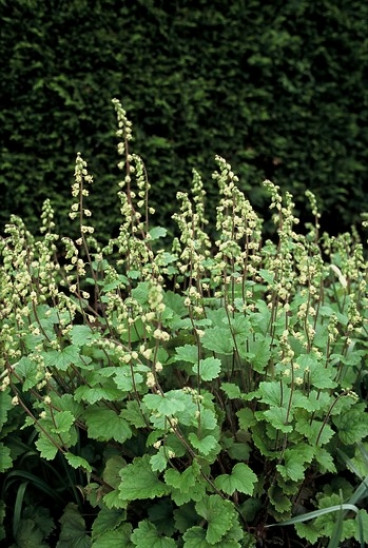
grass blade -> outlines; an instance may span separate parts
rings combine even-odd
[[[18,531],[21,519],[23,503],[24,496],[29,482],[25,480],[19,487],[17,492],[13,515],[13,537],[16,541],[17,530]]]
[[[297,523],[305,522],[318,517],[325,514],[338,511],[348,510],[358,513],[358,509],[355,505],[348,503],[344,503],[344,504],[332,506],[330,507],[321,509],[304,514],[296,516],[286,521],[279,523],[274,524],[266,525],[267,528],[271,527],[289,525]]]
[[[343,529],[343,524],[345,512],[340,507],[335,523],[332,533],[330,541],[328,545],[328,548],[339,548],[341,538]],[[340,497],[342,498],[342,493],[340,493]]]
[[[59,501],[63,501],[63,498],[58,494],[56,490],[50,487],[47,483],[37,476],[31,473],[31,472],[19,470],[11,471],[7,476],[8,481],[15,478],[20,478],[26,480],[27,484],[29,482],[37,488],[42,491],[49,496],[54,499],[58,499]]]
[[[350,505],[351,504],[355,504],[360,501],[364,498],[368,496],[368,475],[360,484],[353,494],[349,500]]]

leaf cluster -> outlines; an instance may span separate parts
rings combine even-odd
[[[57,546],[123,546],[140,547],[254,546],[258,538],[271,539],[271,525],[296,524],[293,534],[312,544],[338,538],[367,541],[365,510],[358,507],[365,494],[364,458],[368,427],[365,394],[367,346],[367,269],[362,242],[354,232],[335,237],[320,233],[318,218],[300,235],[291,194],[281,195],[277,186],[265,180],[277,239],[264,241],[262,222],[238,186],[238,180],[229,163],[219,156],[213,178],[220,190],[215,222],[218,236],[211,239],[204,204],[205,190],[198,172],[194,172],[191,193],[177,193],[178,207],[174,217],[181,235],[168,246],[163,243],[167,230],[151,224],[150,187],[141,158],[131,153],[131,125],[119,101],[113,100],[118,120],[117,138],[122,173],[117,198],[122,218],[116,234],[106,245],[98,239],[88,206],[89,189],[93,181],[86,162],[77,155],[70,218],[76,223],[77,238],[56,233],[50,201],[45,202],[41,217],[41,237],[34,237],[20,218],[12,215],[0,244],[1,260],[0,277],[1,412],[0,463],[4,478],[1,536],[21,545],[25,537],[36,546],[57,539]],[[356,491],[345,465],[356,471],[361,484]],[[339,507],[341,528],[335,529],[332,509]],[[38,506],[33,505],[34,492],[41,492]],[[60,244],[64,249],[62,261],[58,252]],[[310,526],[303,521],[316,518]]]

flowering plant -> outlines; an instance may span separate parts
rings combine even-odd
[[[210,233],[205,210],[205,191],[199,174],[194,171],[191,194],[178,193],[177,234],[169,245],[165,228],[150,225],[149,185],[142,159],[130,152],[131,126],[119,101],[114,101],[118,122],[118,151],[123,175],[118,194],[122,216],[118,235],[103,246],[95,235],[86,203],[93,180],[81,155],[77,157],[70,218],[79,222],[78,239],[56,235],[51,203],[44,203],[40,238],[29,234],[21,219],[13,216],[0,243],[2,260],[0,272],[1,418],[0,466],[4,476],[2,516],[13,516],[4,522],[1,535],[20,546],[57,541],[57,546],[130,547],[252,547],[259,543],[293,539],[294,545],[327,545],[328,539],[368,541],[368,513],[358,505],[366,489],[358,491],[345,465],[365,479],[368,425],[365,402],[367,342],[367,268],[361,243],[355,232],[338,237],[320,236],[319,215],[313,194],[308,195],[315,221],[299,234],[291,195],[281,196],[279,187],[266,180],[276,230],[274,239],[263,241],[262,222],[237,185],[238,179],[224,159],[216,157],[218,169],[213,176],[220,190],[213,237]],[[52,514],[47,508],[50,497],[59,505]],[[60,260],[60,243],[66,251]]]

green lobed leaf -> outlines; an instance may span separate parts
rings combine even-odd
[[[39,382],[38,371],[38,367],[37,363],[33,361],[29,358],[25,356],[23,356],[16,365],[15,369],[18,375],[22,376],[23,382],[23,390],[27,391],[35,386]]]
[[[203,498],[195,504],[195,508],[198,514],[204,518],[207,522],[206,540],[210,545],[220,542],[232,525],[236,518],[235,510],[230,501],[222,499],[219,495],[215,494]]]
[[[45,364],[49,367],[54,367],[58,370],[63,371],[67,371],[68,367],[72,364],[78,366],[83,365],[83,362],[80,357],[80,351],[79,346],[71,345],[67,346],[61,350],[56,350],[48,351],[44,353]]]
[[[93,540],[92,548],[133,548],[133,544],[130,540],[131,533],[132,527],[129,523],[126,523],[113,530],[107,531],[103,533]]]
[[[275,275],[274,272],[264,269],[260,269],[258,273],[267,283],[268,284],[272,286],[274,279]]]
[[[131,539],[134,545],[138,548],[175,548],[176,544],[174,540],[167,537],[159,534],[155,525],[147,520],[144,520],[139,523],[138,528],[134,529],[133,533],[131,535]]]
[[[12,461],[10,449],[2,442],[0,442],[0,472],[2,473],[6,471],[8,469],[12,467],[13,461]]]
[[[40,433],[38,440],[36,442],[36,446],[39,451],[40,451],[41,457],[45,459],[46,460],[53,460],[55,457],[58,451],[57,447],[47,436]]]
[[[212,351],[219,354],[232,354],[234,349],[234,343],[231,332],[229,328],[221,327],[215,327],[206,330],[205,333],[201,339],[202,346],[208,350]]]
[[[191,489],[185,492],[179,489],[171,488],[171,498],[174,503],[179,507],[191,501],[198,501],[202,499],[206,494],[206,482],[201,480],[196,483]]]
[[[58,412],[54,412],[53,415],[54,426],[50,430],[52,433],[59,434],[65,433],[69,431],[75,420],[74,415],[69,411],[62,411]]]
[[[201,439],[198,438],[197,434],[192,432],[187,436],[190,442],[194,448],[204,455],[208,455],[217,445],[217,441],[215,437],[211,435],[206,436]]]
[[[277,465],[276,468],[280,473],[284,480],[286,481],[290,480],[295,482],[304,479],[305,469],[304,465],[289,458],[285,458],[284,465]]]
[[[250,457],[251,452],[251,448],[250,444],[246,443],[239,443],[235,442],[227,449],[228,453],[231,458],[232,459],[236,461],[248,461]]]
[[[303,409],[312,413],[314,411],[320,409],[322,402],[322,393],[321,396],[321,401],[317,400],[317,404],[310,392],[308,397],[299,390],[295,390],[293,393],[293,397],[292,402],[293,408],[298,408]]]
[[[363,409],[352,408],[344,413],[334,417],[333,422],[337,428],[338,436],[342,443],[346,445],[353,445],[359,442],[368,436],[368,418]]]
[[[132,291],[132,297],[137,300],[139,304],[143,305],[147,303],[148,296],[150,291],[150,283],[146,281],[140,281],[137,285]],[[140,274],[138,271],[138,276],[139,278]]]
[[[171,498],[166,497],[150,504],[148,511],[148,517],[149,521],[155,525],[158,531],[162,535],[166,535],[170,537],[174,535],[176,529],[174,525],[173,512],[173,504]]]
[[[200,468],[197,462],[193,459],[192,465],[187,467],[181,474],[177,469],[170,468],[165,472],[164,477],[166,484],[184,492],[188,492],[196,484],[200,472]]]
[[[80,468],[88,472],[92,472],[93,469],[86,459],[83,458],[79,456],[77,456],[67,451],[64,455],[69,465],[76,469]]]
[[[167,466],[168,460],[168,450],[169,448],[161,446],[155,455],[150,456],[150,462],[152,470],[156,472],[161,472],[165,470]]]
[[[252,367],[255,371],[259,373],[263,373],[269,362],[271,355],[270,347],[272,339],[269,337],[260,337],[258,333],[254,342],[251,346],[251,350],[254,354],[252,361]]]
[[[220,542],[213,543],[209,543],[206,538],[206,530],[198,526],[194,526],[187,530],[183,536],[184,544],[184,548],[208,548],[208,546],[215,548],[240,548],[243,546],[253,546],[253,544],[241,544],[237,541],[244,537],[244,534],[240,527],[235,525],[228,531],[224,537],[222,537]]]
[[[330,395],[327,391],[315,390],[311,390],[308,395],[308,402],[306,402],[304,394],[301,394],[298,392],[293,395],[293,406],[313,412],[314,411],[322,411],[327,412],[331,404],[331,399]],[[295,400],[295,406],[294,404]]]
[[[208,548],[209,545],[206,539],[206,532],[203,528],[198,526],[194,526],[189,529],[185,532],[183,536],[184,544],[184,548]]]
[[[132,401],[128,401],[125,408],[121,411],[120,415],[131,425],[137,428],[143,428],[147,426],[143,413],[139,404],[136,400]]]
[[[119,443],[123,443],[132,436],[132,431],[126,420],[119,414],[113,410],[105,407],[99,407],[95,406],[86,409],[82,416],[87,426],[89,437],[100,441],[109,441],[112,439]]]
[[[271,407],[270,409],[262,412],[256,412],[255,415],[257,417],[264,417],[275,429],[285,433],[291,433],[294,427],[290,424],[291,414],[287,415],[287,408],[283,407]]]
[[[290,480],[296,482],[304,479],[306,469],[308,465],[312,460],[314,455],[314,450],[310,445],[301,442],[295,447],[286,449],[283,454],[283,464],[278,464],[276,467],[285,481]]]
[[[177,293],[169,290],[164,293],[164,301],[165,305],[171,309],[177,316],[182,317],[187,316],[188,312],[187,308],[184,303],[185,298]]]
[[[250,320],[241,312],[236,312],[233,318],[230,319],[230,323],[232,331],[235,336],[238,344],[242,340],[246,338],[251,332],[251,327]]]
[[[221,371],[221,362],[218,358],[209,357],[204,359],[200,359],[199,367],[198,369],[198,365],[193,365],[193,373],[197,374],[198,370],[199,368],[199,374],[203,381],[210,381],[218,377]]]
[[[269,498],[276,511],[281,514],[290,511],[292,505],[290,497],[286,495],[280,487],[275,483],[268,491]]]
[[[224,383],[221,383],[221,390],[223,390],[229,399],[240,399],[242,394],[240,389],[238,385],[233,383],[226,382],[222,382]]]
[[[236,491],[244,493],[248,495],[252,495],[254,487],[254,483],[257,481],[257,477],[247,464],[239,463],[233,467],[231,474],[223,474],[216,477],[214,482],[217,488],[229,495],[232,495]]]
[[[299,523],[295,524],[295,529],[299,537],[307,540],[310,544],[315,544],[319,538],[324,536],[324,529],[323,524],[319,524],[314,522],[308,523]]]
[[[73,503],[69,503],[66,507],[60,520],[61,528],[59,540],[56,546],[58,548],[90,548],[92,543],[91,539],[86,530],[85,522],[78,509],[77,505]]]
[[[90,327],[86,325],[73,325],[70,333],[72,344],[79,348],[85,345],[89,345],[92,341],[97,339],[99,336],[99,334],[92,331]]]
[[[329,442],[332,437],[335,433],[330,426],[322,421],[314,419],[310,424],[309,418],[301,417],[297,419],[295,425],[295,429],[300,433],[304,435],[313,446],[318,442],[319,447]]]
[[[121,480],[119,487],[120,497],[123,500],[152,499],[163,496],[169,493],[170,491],[169,487],[159,480],[157,474],[151,470],[150,456],[146,454],[142,457],[138,457],[134,458],[133,463],[126,466],[119,473]]]
[[[198,516],[195,510],[193,505],[191,503],[187,503],[178,508],[174,510],[173,515],[174,513],[174,519],[175,527],[182,535],[189,529],[197,524],[198,520]]]
[[[280,382],[274,381],[262,381],[259,385],[257,392],[257,397],[259,397],[261,402],[265,403],[275,408],[279,407],[283,407],[289,399],[290,395],[290,388],[284,383],[281,389]]]
[[[217,419],[215,413],[215,412],[210,409],[206,408],[202,408],[204,407],[202,405],[200,408],[200,414],[198,420],[200,422],[200,426],[202,430],[214,430],[217,426]]]
[[[315,459],[319,466],[322,473],[329,472],[336,473],[336,467],[332,456],[324,447],[316,446],[315,449]]]
[[[128,501],[123,501],[120,497],[119,491],[117,489],[113,489],[115,490],[109,492],[103,496],[103,502],[105,506],[109,509],[126,509],[128,506]]]
[[[74,399],[78,402],[84,401],[88,403],[93,404],[101,400],[114,401],[121,399],[121,392],[118,388],[102,387],[95,387],[91,388],[86,385],[81,385],[76,389]]]
[[[259,373],[263,373],[268,364],[271,354],[270,348],[272,341],[271,337],[259,333],[255,333],[254,341],[252,337],[250,340],[242,338],[238,345],[242,357],[250,362],[253,370]]]
[[[161,415],[167,416],[176,415],[176,413],[185,409],[185,401],[182,397],[188,395],[179,390],[173,390],[167,392],[163,395],[159,394],[146,394],[143,398],[143,402],[148,409],[158,411]]]
[[[198,362],[198,346],[194,345],[185,344],[184,346],[180,346],[175,348],[176,355],[175,353],[174,357],[175,361],[181,361],[188,362],[193,364],[197,364]]]
[[[150,418],[151,422],[158,428],[164,428],[168,426],[165,417],[170,416],[175,416],[179,421],[181,423],[188,426],[193,423],[193,419],[198,408],[193,399],[192,395],[182,390],[169,390],[164,395],[158,394],[146,394],[143,398],[143,402],[147,408],[158,413],[153,413]]]
[[[215,308],[206,308],[206,317],[210,320],[211,324],[210,325],[217,327],[222,328],[228,324],[228,316],[227,316],[225,308],[224,308],[220,306],[216,306]],[[218,301],[215,302],[218,303]]]
[[[0,428],[2,428],[2,426],[6,424],[8,416],[8,412],[12,409],[12,398],[9,393],[7,388],[7,390],[5,391],[0,391]]]
[[[165,237],[167,233],[167,230],[164,228],[160,226],[158,226],[150,229],[148,233],[150,237],[150,241],[155,240]]]
[[[262,334],[266,336],[268,329],[271,316],[271,312],[268,307],[266,302],[262,300],[258,300],[256,304],[257,308],[259,312],[254,312],[251,316],[251,322],[256,332],[260,332]]]
[[[93,523],[92,528],[92,538],[95,539],[106,533],[115,529],[123,523],[126,519],[126,511],[122,509],[109,509],[102,507]]]
[[[16,545],[13,544],[12,547],[18,546],[22,547],[33,548],[48,548],[48,545],[43,542],[44,538],[43,532],[39,528],[37,523],[34,519],[28,518],[21,518],[18,525],[15,537]]]
[[[52,404],[57,408],[63,411],[70,411],[76,421],[80,417],[84,410],[84,406],[74,400],[74,396],[71,394],[64,394],[60,397],[57,397],[53,394],[51,394]]]
[[[308,354],[303,354],[298,357],[297,362],[303,370],[308,370],[309,372],[308,379],[309,377],[309,383],[316,388],[320,389],[329,388],[335,388],[338,384],[332,380],[332,376],[336,374],[332,367],[325,367],[324,365],[318,357],[312,353]]]
[[[236,412],[236,416],[238,417],[239,424],[239,428],[243,430],[246,430],[255,424],[256,420],[253,411],[249,408],[242,408]]]
[[[131,392],[135,389],[139,389],[137,387],[145,381],[145,378],[141,372],[135,371],[133,373],[133,377],[130,367],[121,367],[115,372],[114,381],[118,389],[127,392]],[[148,372],[150,369],[147,367],[144,369]]]
[[[125,460],[119,455],[114,455],[107,459],[103,473],[103,480],[110,486],[117,489],[120,484],[121,479],[120,478],[120,472],[127,464]]]

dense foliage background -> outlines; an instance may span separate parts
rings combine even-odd
[[[117,209],[115,194],[119,173],[110,171],[115,162],[112,97],[120,97],[136,128],[136,145],[147,165],[153,187],[151,200],[158,206],[158,223],[166,223],[177,189],[188,189],[193,165],[203,173],[210,201],[214,194],[210,174],[214,166],[213,157],[217,153],[228,159],[240,176],[242,185],[259,211],[264,211],[264,195],[260,183],[266,177],[292,191],[303,216],[304,190],[310,187],[322,201],[325,226],[334,232],[350,226],[368,206],[365,190],[367,171],[368,142],[367,29],[368,4],[357,0],[271,0],[200,1],[128,0],[46,0],[0,0],[1,27],[0,114],[1,165],[0,169],[1,225],[6,222],[11,212],[21,214],[34,229],[43,199],[49,196],[56,207],[59,224],[67,205],[76,152],[82,152],[96,178],[96,187],[93,195],[101,213],[94,221],[107,236],[113,231]]]

